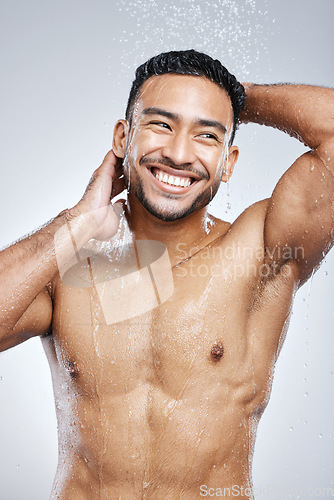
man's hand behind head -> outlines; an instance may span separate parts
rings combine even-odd
[[[82,198],[68,213],[71,220],[75,220],[91,226],[92,238],[100,240],[105,240],[109,239],[116,233],[119,223],[119,215],[121,211],[121,202],[117,202],[112,206],[112,200],[125,189],[122,164],[123,160],[117,157],[111,149],[105,157],[100,167],[94,171]]]

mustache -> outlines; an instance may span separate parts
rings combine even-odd
[[[176,165],[173,161],[168,158],[158,158],[160,159],[145,156],[139,159],[139,165],[147,164],[148,163],[161,164],[162,166],[166,166],[172,168],[176,170],[185,171],[192,173],[206,180],[209,180],[209,176],[205,171],[205,173],[196,169],[195,169],[188,164],[186,164]]]

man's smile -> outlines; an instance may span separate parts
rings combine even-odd
[[[197,184],[200,179],[199,177],[191,172],[172,169],[171,167],[163,166],[161,168],[157,166],[148,166],[147,170],[150,174],[153,184],[161,190],[169,193],[180,194],[185,194],[191,189],[194,184]]]
[[[156,178],[160,181],[161,181],[170,185],[185,187],[189,187],[192,182],[191,178],[182,176],[170,175],[161,169],[155,167],[151,169],[151,171]]]
[[[184,194],[188,192],[190,188],[191,188],[201,180],[205,179],[208,180],[209,176],[206,171],[205,173],[189,170],[188,165],[184,165],[183,168],[177,168],[168,164],[168,160],[161,161],[143,157],[140,163],[141,167],[145,165],[146,169],[149,174],[150,182],[153,181],[153,185],[163,191],[176,194]]]

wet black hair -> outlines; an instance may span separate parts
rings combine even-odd
[[[204,77],[215,83],[226,91],[230,98],[233,110],[234,120],[233,128],[229,144],[232,144],[239,122],[239,116],[245,105],[245,92],[244,88],[230,72],[223,66],[219,60],[211,58],[209,55],[193,50],[187,50],[183,51],[173,51],[162,53],[151,58],[137,68],[135,74],[128,100],[125,116],[131,127],[134,105],[139,95],[140,90],[144,82],[154,75],[174,74],[200,76]]]

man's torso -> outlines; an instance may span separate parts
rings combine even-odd
[[[264,203],[259,203],[244,213],[225,235],[215,239],[192,257],[173,268],[174,293],[164,303],[142,314],[115,323],[106,321],[103,312],[108,305],[94,285],[88,286],[93,275],[91,265],[79,264],[76,272],[84,273],[87,278],[87,286],[70,286],[65,280],[57,279],[53,284],[53,334],[43,339],[53,375],[59,430],[60,460],[52,498],[109,498],[137,499],[142,498],[200,498],[200,485],[216,488],[250,487],[250,464],[257,424],[269,398],[274,366],[284,333],[292,302],[295,280],[289,267],[276,276],[266,276],[267,270],[263,266],[263,229],[265,209]],[[110,265],[114,265],[112,252],[108,257]]]

